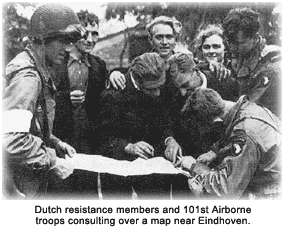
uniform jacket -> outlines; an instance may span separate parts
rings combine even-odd
[[[238,60],[232,59],[232,65],[237,75],[237,80],[239,87],[240,96],[243,95],[248,95],[249,100],[257,103],[266,107],[276,115],[281,118],[281,80],[282,76],[281,69],[281,51],[280,47],[272,45],[266,45],[265,40],[260,37],[260,39],[258,43],[255,47],[250,53],[250,55],[242,59]]]
[[[155,156],[164,156],[164,141],[167,136],[167,122],[165,122],[166,117],[162,110],[162,105],[160,101],[154,99],[135,88],[130,79],[131,78],[126,78],[127,82],[127,87],[123,90],[108,89],[103,92],[101,104],[101,112],[99,116],[98,122],[94,129],[95,134],[92,135],[98,137],[96,143],[94,139],[94,144],[98,154],[117,159],[124,160],[133,160],[137,157],[127,154],[124,150],[128,143],[135,143],[143,140],[153,146],[155,150],[154,152]]]
[[[7,65],[5,78],[6,82],[6,87],[3,93],[4,124],[7,125],[3,139],[3,152],[5,159],[5,166],[7,170],[7,178],[10,174],[10,180],[6,186],[10,187],[12,194],[12,187],[17,188],[16,190],[29,197],[35,196],[44,182],[44,178],[51,167],[55,164],[56,158],[56,154],[54,149],[59,139],[51,134],[54,116],[54,112],[55,104],[54,99],[55,87],[52,79],[50,70],[46,67],[42,61],[42,57],[29,46],[25,51],[19,54]]]
[[[281,176],[281,141],[280,122],[278,118],[266,108],[259,106],[252,102],[250,102],[243,96],[228,113],[224,121],[227,127],[224,137],[212,147],[217,154],[218,158],[216,162],[212,165],[212,169],[201,163],[195,163],[190,171],[193,177],[189,180],[189,184],[193,191],[206,195],[206,194],[217,197],[228,197],[239,198],[250,194],[260,198],[279,195],[278,193]]]
[[[57,76],[58,81],[56,83],[57,90],[56,97],[56,110],[54,126],[54,134],[63,140],[71,144],[72,146],[72,141],[74,132],[73,127],[74,127],[73,114],[73,107],[70,98],[70,86],[68,78],[68,72],[66,64],[55,66],[55,72]],[[96,121],[100,110],[99,107],[99,103],[101,95],[105,88],[109,73],[106,67],[106,63],[98,57],[90,54],[88,54],[88,61],[90,65],[89,70],[88,83],[86,95],[84,105],[86,111],[88,122],[92,127]],[[90,136],[89,133],[85,135]]]

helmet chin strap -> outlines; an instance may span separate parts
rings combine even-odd
[[[47,64],[45,48],[45,42],[42,38],[41,42],[42,40],[41,44],[36,43],[36,45],[34,42],[33,46],[37,49],[34,49],[34,52],[36,52],[38,56],[41,60],[41,62],[45,64],[45,65]]]

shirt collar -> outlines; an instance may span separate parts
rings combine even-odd
[[[77,61],[80,62],[80,61],[86,64],[87,67],[91,67],[91,66],[88,60],[88,54],[86,53],[83,54],[78,51],[74,51],[76,52],[71,52],[69,56],[69,59],[67,64],[68,68],[72,63]]]

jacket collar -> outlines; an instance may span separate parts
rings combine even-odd
[[[231,126],[232,123],[236,121],[240,113],[241,108],[245,106],[248,102],[247,97],[248,96],[244,95],[240,97],[236,103],[228,112],[225,117],[224,122],[224,123],[226,126],[227,127]]]
[[[92,67],[91,66],[88,59],[88,53],[85,53],[83,54],[76,49],[77,50],[72,50],[72,52],[70,52],[68,61],[67,66],[67,67],[71,67],[70,66],[73,62],[77,62],[75,61],[86,63],[84,64],[88,67]]]

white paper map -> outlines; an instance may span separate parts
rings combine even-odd
[[[117,160],[97,155],[76,154],[73,158],[70,159],[71,163],[75,166],[75,169],[79,169],[101,173],[106,173],[124,176],[147,175],[155,173],[164,174],[176,174],[181,173],[186,174],[182,170],[174,167],[172,163],[161,157],[157,157],[146,160],[139,158],[133,161],[127,161]]]

